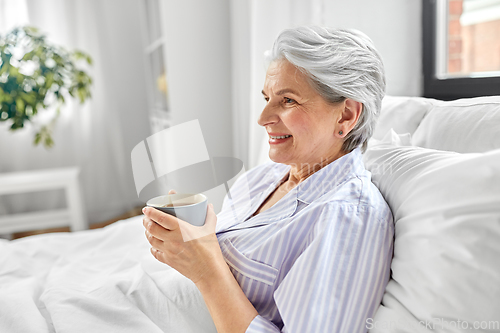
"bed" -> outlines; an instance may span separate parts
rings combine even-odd
[[[396,229],[392,275],[382,302],[374,317],[367,320],[366,327],[370,332],[459,332],[470,329],[500,332],[500,216],[500,97],[485,97],[448,102],[416,97],[388,97],[384,99],[381,118],[363,160],[393,211]],[[72,233],[44,234],[11,241],[0,240],[0,332],[217,332],[199,293],[193,283],[169,267],[158,262],[151,256],[142,224],[142,216],[116,222],[106,228]]]
[[[59,332],[217,332],[201,296],[193,283],[174,270],[154,259],[149,251],[150,245],[145,238],[141,215],[117,222],[105,228],[71,233],[46,234],[28,237],[9,242],[4,240],[0,242],[0,333]]]

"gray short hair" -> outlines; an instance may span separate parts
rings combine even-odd
[[[282,31],[276,40],[272,49],[266,56],[269,63],[276,60],[285,59],[307,75],[312,85],[325,100],[333,104],[349,98],[362,103],[363,109],[356,125],[350,133],[346,136],[342,149],[348,153],[357,147],[362,145],[362,151],[366,150],[367,141],[372,135],[376,121],[380,112],[381,102],[384,96],[386,84],[383,62],[372,41],[364,34],[354,29],[338,29],[311,26],[313,27],[300,27]]]

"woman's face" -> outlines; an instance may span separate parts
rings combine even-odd
[[[259,125],[264,126],[268,134],[270,147],[269,156],[274,162],[298,166],[305,164],[311,165],[335,159],[343,155],[341,149],[343,140],[334,134],[342,117],[343,103],[336,105],[328,104],[310,85],[305,75],[285,59],[272,62],[267,71],[264,87],[262,92],[267,103],[258,120]]]

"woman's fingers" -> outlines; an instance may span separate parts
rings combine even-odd
[[[152,221],[149,217],[145,216],[143,219],[143,225],[147,230],[149,223],[154,223],[154,221]]]
[[[164,259],[163,252],[153,247],[151,248],[150,249],[151,253],[154,257],[156,259],[161,262],[165,264],[167,264],[167,263]]]
[[[161,211],[155,208],[147,207],[146,206],[143,210],[144,215],[148,218],[157,223],[163,227],[168,230],[174,230],[178,228],[178,223],[177,218]]]
[[[214,211],[212,203],[207,206],[207,213],[204,225],[200,227],[198,226],[194,226],[185,221],[179,220],[179,228],[181,232],[182,236],[184,242],[188,242],[192,240],[201,238],[207,236],[211,234],[215,234],[217,219],[217,217]]]
[[[169,194],[176,194],[177,192],[175,190],[171,189],[168,193]]]
[[[213,271],[214,267],[224,267],[225,262],[221,252],[217,237],[214,232],[217,221],[217,217],[211,204],[207,208],[207,217],[204,226],[200,227],[192,225],[185,221],[176,218],[154,208],[150,207],[145,207],[143,211],[144,215],[143,221],[146,237],[151,246],[150,250],[155,259],[175,269],[183,275],[190,279],[195,283],[207,275],[209,271]],[[223,264],[216,264],[218,260]]]
[[[149,220],[147,223],[143,223],[146,230],[146,235],[147,237],[151,236],[162,241],[166,239],[168,231],[164,229],[164,228],[153,221]]]
[[[211,231],[215,232],[217,220],[217,216],[215,213],[214,209],[213,204],[209,203],[207,209],[207,213],[205,222],[205,226]]]
[[[158,249],[162,247],[164,242],[156,237],[147,230],[146,229],[145,234],[147,239],[151,246]]]
[[[159,225],[154,221],[147,217],[143,217],[143,225],[148,233],[159,239],[161,239],[161,233],[166,231],[164,228]]]

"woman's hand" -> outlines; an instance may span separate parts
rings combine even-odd
[[[223,269],[227,269],[226,264],[222,255],[217,238],[215,234],[215,229],[217,218],[213,209],[213,205],[209,204],[207,210],[207,215],[204,226],[200,227],[194,226],[182,220],[151,207],[146,207],[142,210],[145,215],[143,222],[146,229],[145,233],[148,240],[152,247],[151,252],[156,259],[172,267],[191,280],[196,284],[205,279],[210,279],[211,276],[216,276],[217,270]]]

